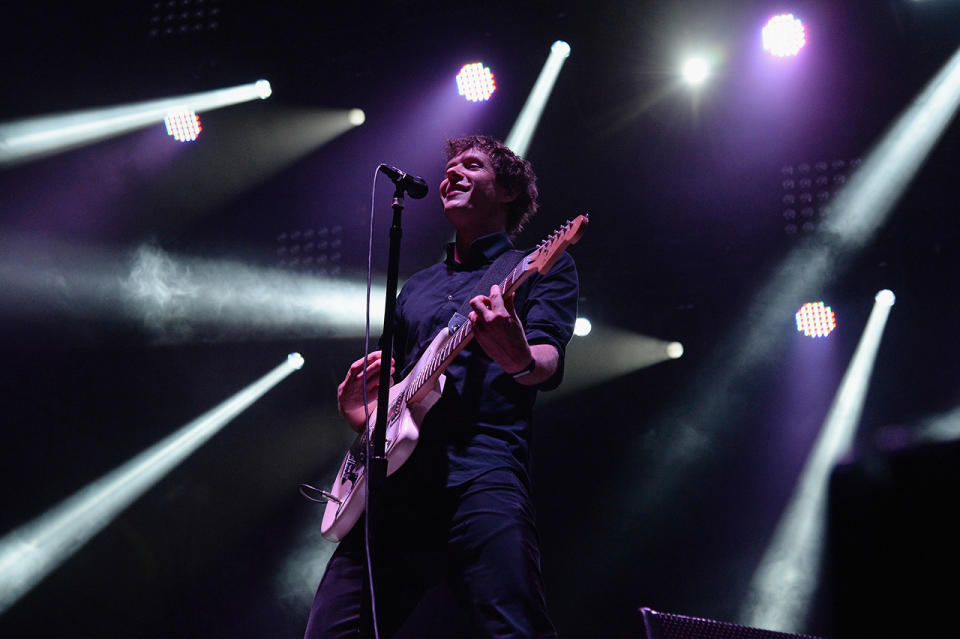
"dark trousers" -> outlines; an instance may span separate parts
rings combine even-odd
[[[426,490],[423,486],[389,478],[385,522],[378,538],[379,563],[375,565],[376,603],[381,636],[394,636],[428,589],[445,580],[458,600],[470,614],[476,635],[494,637],[530,637],[557,636],[547,613],[542,580],[538,540],[528,492],[522,481],[509,469],[493,470],[461,486]],[[312,606],[305,637],[357,637],[367,633],[369,615],[362,519],[341,543],[329,561]],[[433,629],[434,635],[445,635],[444,629]]]

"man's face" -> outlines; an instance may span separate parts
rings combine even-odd
[[[514,199],[505,190],[496,183],[496,178],[492,163],[488,155],[479,149],[470,148],[451,158],[445,168],[445,178],[440,185],[440,194],[445,214],[455,226],[475,224],[488,225],[498,217],[502,217],[504,224],[506,219],[505,204]]]

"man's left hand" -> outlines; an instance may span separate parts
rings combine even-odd
[[[470,300],[472,310],[468,316],[478,342],[486,354],[499,364],[507,372],[511,374],[521,371],[530,363],[532,356],[523,328],[514,308],[514,294],[503,295],[498,285],[492,285],[489,296],[479,295]]]

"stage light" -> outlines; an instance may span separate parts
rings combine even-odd
[[[551,46],[551,52],[555,53],[565,58],[569,56],[571,51],[571,47],[567,42],[560,40],[554,42]]]
[[[785,632],[796,632],[804,626],[818,583],[825,537],[829,478],[837,462],[847,454],[854,439],[883,332],[891,309],[889,296],[878,294],[860,340],[836,393],[821,430],[799,479],[793,495],[779,522],[772,539],[751,581],[750,588],[741,615],[744,624]]]
[[[199,93],[132,104],[38,117],[0,124],[0,167],[56,153],[139,129],[164,120],[171,109],[184,108],[198,113],[270,96],[269,83],[263,79],[254,83]]]
[[[893,306],[895,302],[896,298],[894,294],[891,290],[887,289],[883,289],[876,294],[875,299],[878,303],[888,306]]]
[[[183,142],[193,141],[197,139],[202,129],[200,119],[194,111],[184,108],[171,110],[164,119],[164,123],[168,134],[178,141]]]
[[[836,159],[831,162],[820,160],[812,163],[804,162],[797,165],[786,165],[781,168],[781,184],[785,192],[781,199],[783,207],[782,214],[785,223],[784,230],[787,235],[796,236],[801,229],[807,235],[825,227],[827,218],[831,216],[833,208],[832,200],[861,165],[862,159]]]
[[[276,238],[277,242],[276,254],[278,258],[277,265],[289,269],[321,276],[339,276],[342,269],[341,262],[343,255],[342,225],[337,224],[330,226],[319,226],[314,228],[298,229],[279,233]]]
[[[365,112],[357,107],[353,109],[349,110],[347,115],[349,123],[355,126],[359,126],[365,123]]]
[[[556,40],[551,47],[550,53],[524,105],[507,138],[505,144],[521,157],[525,155],[557,78],[566,59],[570,54],[570,46],[565,42]]]
[[[575,322],[574,331],[574,336],[585,336],[590,334],[592,327],[592,325],[589,319],[582,317],[577,317]]]
[[[667,356],[673,359],[679,359],[684,353],[684,349],[683,345],[679,342],[671,342],[666,345],[666,350]]]
[[[764,49],[776,57],[783,57],[796,56],[806,43],[806,37],[805,28],[801,21],[791,14],[781,14],[771,18],[762,29],[762,44]]]
[[[220,10],[229,8],[219,6],[227,3],[213,1],[195,0],[191,8],[191,0],[154,0],[144,5],[153,5],[149,21],[150,27],[148,32],[151,38],[167,38],[178,37],[178,41],[182,43],[185,37],[203,38],[203,34],[216,31],[220,28],[222,17]]]
[[[494,77],[489,67],[484,66],[482,61],[464,65],[456,77],[456,81],[459,94],[465,97],[468,101],[475,102],[488,100],[496,90]]]
[[[0,615],[116,518],[121,512],[140,497],[240,413],[303,364],[302,357],[292,355],[288,359],[249,386],[98,480],[90,484],[37,518],[6,534],[0,541]]]
[[[814,338],[827,337],[836,327],[836,317],[830,306],[824,306],[823,301],[805,303],[795,314],[797,330],[807,336]]]
[[[297,352],[293,352],[288,355],[287,360],[288,364],[295,370],[299,370],[304,366],[305,361],[301,354]]]
[[[260,99],[266,99],[272,95],[272,87],[268,80],[260,79],[254,83],[254,87],[257,95]]]
[[[692,86],[698,86],[704,83],[710,75],[711,70],[709,62],[705,58],[699,57],[691,57],[685,61],[681,69],[681,74],[685,82]]]

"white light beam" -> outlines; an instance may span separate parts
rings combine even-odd
[[[101,478],[90,484],[37,518],[7,533],[0,541],[0,615],[105,527],[119,514],[240,413],[274,386],[303,365],[303,358],[297,353],[291,353],[284,362],[254,383]]]
[[[960,50],[958,50],[917,97],[872,151],[844,189],[838,195],[833,207],[839,213],[828,222],[828,231],[836,234],[844,246],[860,247],[864,245],[881,225],[917,173],[954,116],[960,104]]]
[[[271,93],[269,81],[260,80],[246,85],[131,104],[43,116],[0,124],[0,166],[10,165],[56,153],[162,122],[171,108],[184,108],[199,112],[207,111],[248,101],[267,98]]]
[[[545,64],[529,95],[527,100],[507,138],[505,144],[519,156],[525,156],[548,99],[561,69],[566,59],[570,54],[570,45],[563,41],[555,41],[551,47],[551,51]]]
[[[784,632],[797,632],[802,629],[819,581],[825,532],[829,477],[837,462],[847,454],[855,435],[880,342],[893,302],[892,293],[881,291],[878,295],[864,331],[831,406],[791,500],[782,516],[769,546],[752,579],[741,617],[746,625]]]
[[[244,264],[236,261],[201,259],[170,254],[154,246],[143,245],[129,254],[112,254],[107,250],[62,243],[42,242],[25,238],[0,238],[0,315],[37,315],[49,317],[52,311],[70,317],[88,317],[136,321],[163,342],[259,335],[332,336],[363,336],[367,285],[361,278],[323,276]],[[381,329],[385,293],[382,285],[373,287],[371,331]]]

